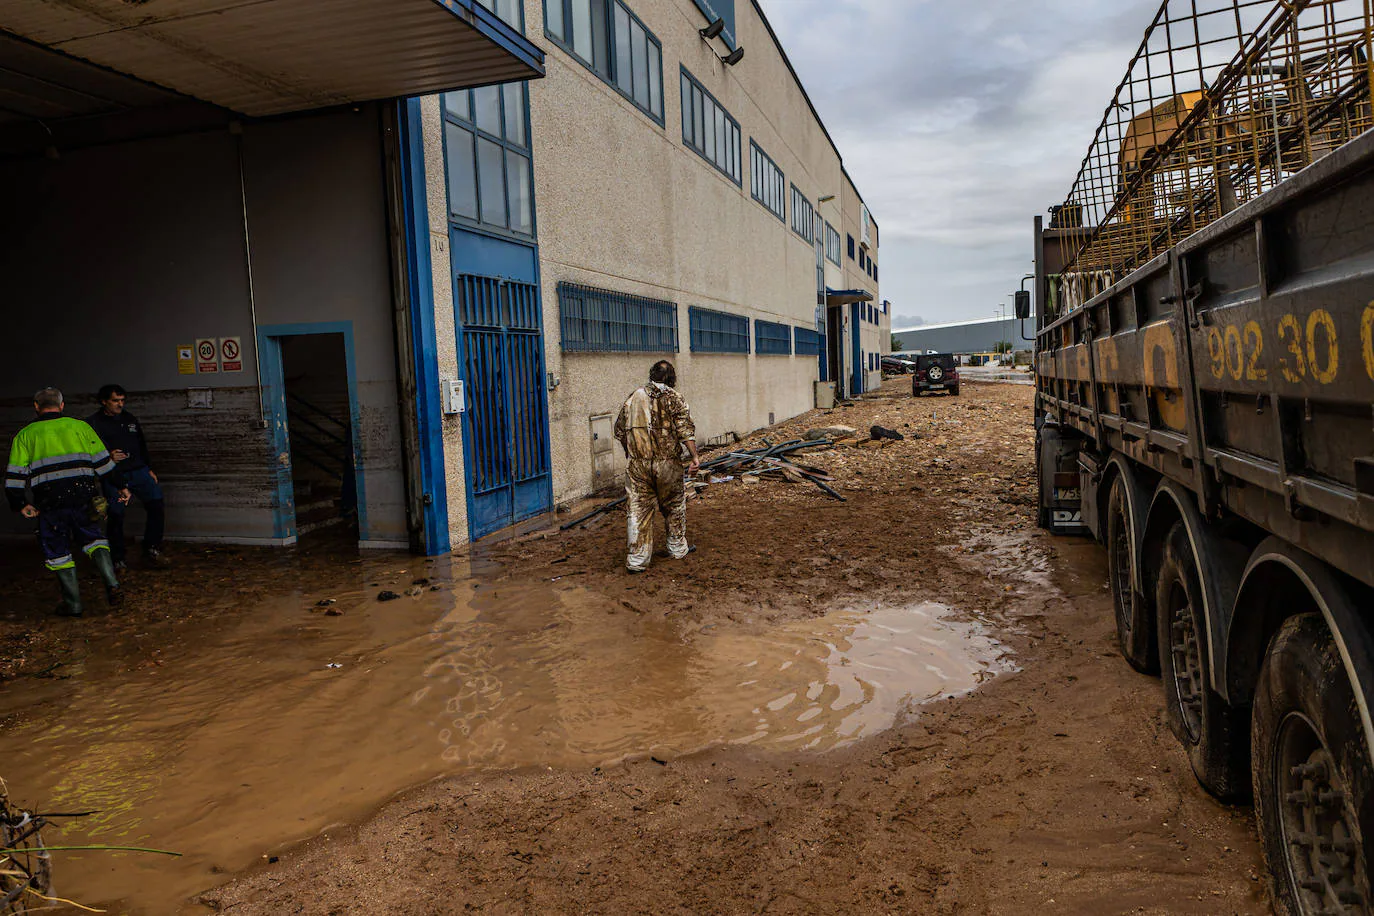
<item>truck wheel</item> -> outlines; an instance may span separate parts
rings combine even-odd
[[[1134,558],[1132,547],[1134,528],[1123,480],[1118,476],[1113,482],[1109,495],[1106,525],[1106,543],[1108,558],[1108,575],[1115,613],[1118,638],[1122,654],[1133,668],[1145,674],[1158,673],[1159,665],[1153,621],[1149,604],[1139,596],[1134,587]]]
[[[1207,631],[1201,585],[1184,524],[1178,521],[1167,536],[1158,582],[1156,608],[1160,670],[1165,694],[1166,719],[1188,754],[1195,775],[1204,788],[1223,800],[1242,798],[1249,790],[1245,755],[1248,750],[1245,717],[1229,706],[1211,689]]]
[[[1305,614],[1288,619],[1271,641],[1256,684],[1252,725],[1252,772],[1259,830],[1267,862],[1271,892],[1277,912],[1294,916],[1323,913],[1368,913],[1374,900],[1371,893],[1367,846],[1374,838],[1374,772],[1354,694],[1337,647],[1320,615]]]

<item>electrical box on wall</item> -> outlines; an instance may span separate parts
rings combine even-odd
[[[465,403],[464,382],[460,379],[443,379],[441,383],[442,403],[442,410],[445,415],[454,415],[463,413],[466,409]]]

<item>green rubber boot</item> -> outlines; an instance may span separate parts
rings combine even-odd
[[[83,611],[76,569],[72,567],[55,570],[58,580],[63,603],[58,605],[56,612],[59,616],[72,617],[82,617]]]
[[[115,571],[109,548],[100,547],[90,552],[90,559],[97,569],[104,582],[109,606],[116,607],[123,603],[123,594]]]

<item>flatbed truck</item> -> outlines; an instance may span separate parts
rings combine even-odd
[[[1374,137],[1371,130],[1111,284],[1066,273],[1071,232],[1036,224],[1036,425],[1040,523],[1056,534],[1090,533],[1104,544],[1121,652],[1132,667],[1162,676],[1167,719],[1203,787],[1224,800],[1253,802],[1277,912],[1308,915],[1374,913],[1369,873],[1374,838],[1374,476]]]

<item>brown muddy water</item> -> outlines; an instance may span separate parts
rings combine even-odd
[[[883,730],[919,703],[968,691],[1011,665],[1006,651],[979,624],[957,619],[942,605],[845,607],[813,619],[765,625],[703,627],[632,611],[585,589],[550,583],[490,586],[464,569],[441,590],[379,604],[373,582],[405,584],[426,572],[409,557],[368,559],[349,590],[332,592],[343,615],[329,618],[313,605],[321,595],[294,593],[250,608],[155,666],[116,672],[93,660],[59,682],[15,681],[0,695],[0,721],[5,723],[0,771],[17,803],[33,809],[100,812],[44,834],[49,845],[135,845],[178,851],[182,858],[111,852],[54,852],[56,893],[130,914],[197,910],[187,899],[268,855],[334,824],[357,820],[397,793],[439,775],[530,766],[590,767],[635,754],[673,755],[733,742],[764,748],[826,750]]]

